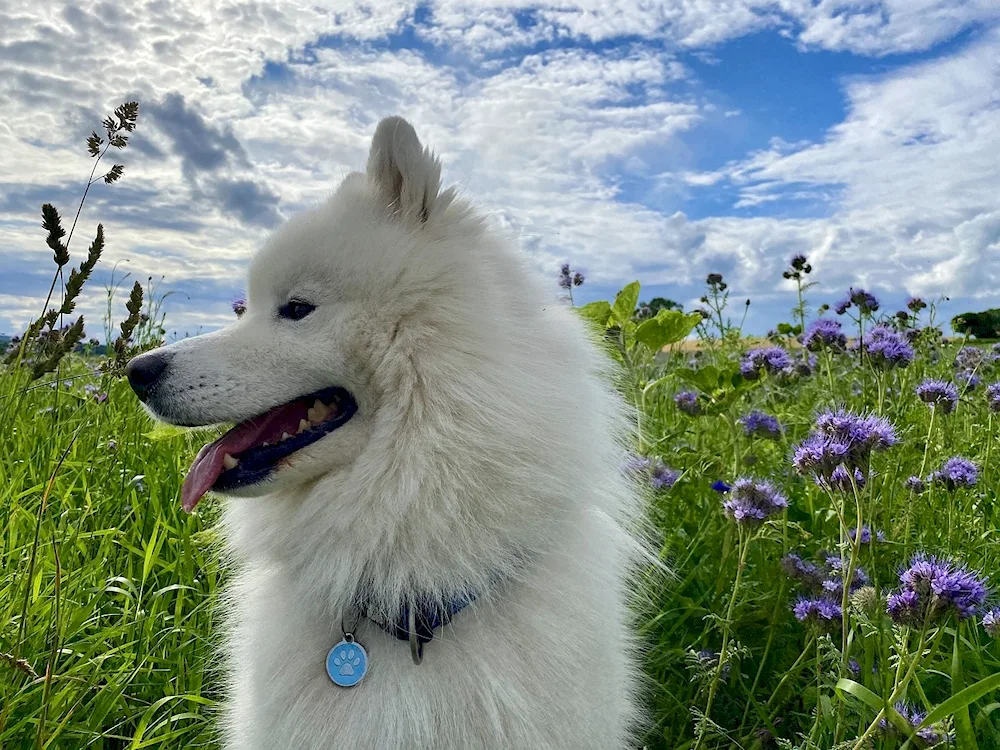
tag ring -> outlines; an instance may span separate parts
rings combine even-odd
[[[423,658],[423,644],[419,642],[416,631],[415,608],[411,606],[408,611],[408,632],[411,655],[413,661],[415,665],[420,665]]]

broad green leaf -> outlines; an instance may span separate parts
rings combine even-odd
[[[967,704],[956,709],[955,714],[954,726],[956,735],[956,747],[960,750],[978,750],[978,746],[971,721]],[[951,669],[951,680],[953,696],[957,694],[964,688],[964,679],[960,655],[960,634],[956,632],[953,641],[953,649]]]
[[[711,365],[695,370],[684,368],[676,370],[676,375],[687,382],[695,386],[704,393],[710,394],[719,388],[720,380],[720,374],[718,369]]]
[[[927,715],[923,722],[919,725],[918,729],[929,726],[946,717],[955,713],[961,709],[967,707],[987,694],[1000,688],[1000,671],[977,682],[971,686],[961,690],[945,701]]]
[[[623,288],[617,295],[612,310],[612,316],[615,322],[620,326],[624,326],[632,317],[635,311],[638,301],[640,290],[640,285],[638,281],[634,281]]]
[[[578,314],[593,322],[598,326],[602,328],[606,327],[609,320],[612,314],[612,309],[610,303],[604,300],[600,300],[575,308]]]
[[[696,313],[685,314],[678,311],[660,310],[655,317],[645,321],[638,326],[635,332],[635,339],[655,352],[670,344],[681,341],[688,336],[700,320],[700,314]]]
[[[841,678],[835,686],[835,690],[841,697],[845,693],[849,693],[863,702],[876,712],[884,711],[887,718],[903,735],[909,737],[914,731],[913,727],[896,711],[894,707],[889,705],[879,696],[861,684],[847,678]]]

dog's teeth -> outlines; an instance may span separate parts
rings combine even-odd
[[[320,422],[326,419],[330,412],[329,408],[318,399],[314,403],[312,408],[316,414],[317,419],[311,419],[311,421]]]
[[[311,407],[307,411],[307,417],[309,422],[316,423],[322,421],[319,417],[315,409]]]
[[[223,465],[225,469],[230,470],[237,467],[239,464],[239,460],[230,455],[231,454],[225,453],[223,461]]]
[[[283,432],[281,438],[282,441],[289,440],[292,436],[287,432]]]
[[[265,441],[265,442],[262,443],[262,447],[267,447],[271,444],[270,443]]]
[[[310,426],[310,422],[305,419],[301,419],[298,428],[298,432],[299,434],[307,430]]]

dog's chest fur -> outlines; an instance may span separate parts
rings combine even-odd
[[[230,672],[230,700],[224,724],[226,750],[268,750],[275,748],[378,750],[524,749],[615,750],[625,747],[634,720],[632,651],[621,609],[622,594],[615,573],[613,537],[599,516],[583,514],[565,529],[576,531],[536,562],[526,577],[494,592],[462,611],[426,645],[422,665],[413,664],[408,645],[363,620],[355,632],[369,653],[369,673],[355,688],[337,688],[324,671],[326,653],[341,637],[341,624],[316,597],[302,597],[301,588],[280,569],[245,568],[234,582],[232,624],[226,648]]]

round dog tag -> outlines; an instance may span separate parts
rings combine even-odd
[[[368,658],[365,649],[348,634],[345,639],[336,644],[328,653],[326,660],[326,670],[333,683],[341,687],[352,687],[358,684],[364,677],[368,668]]]

